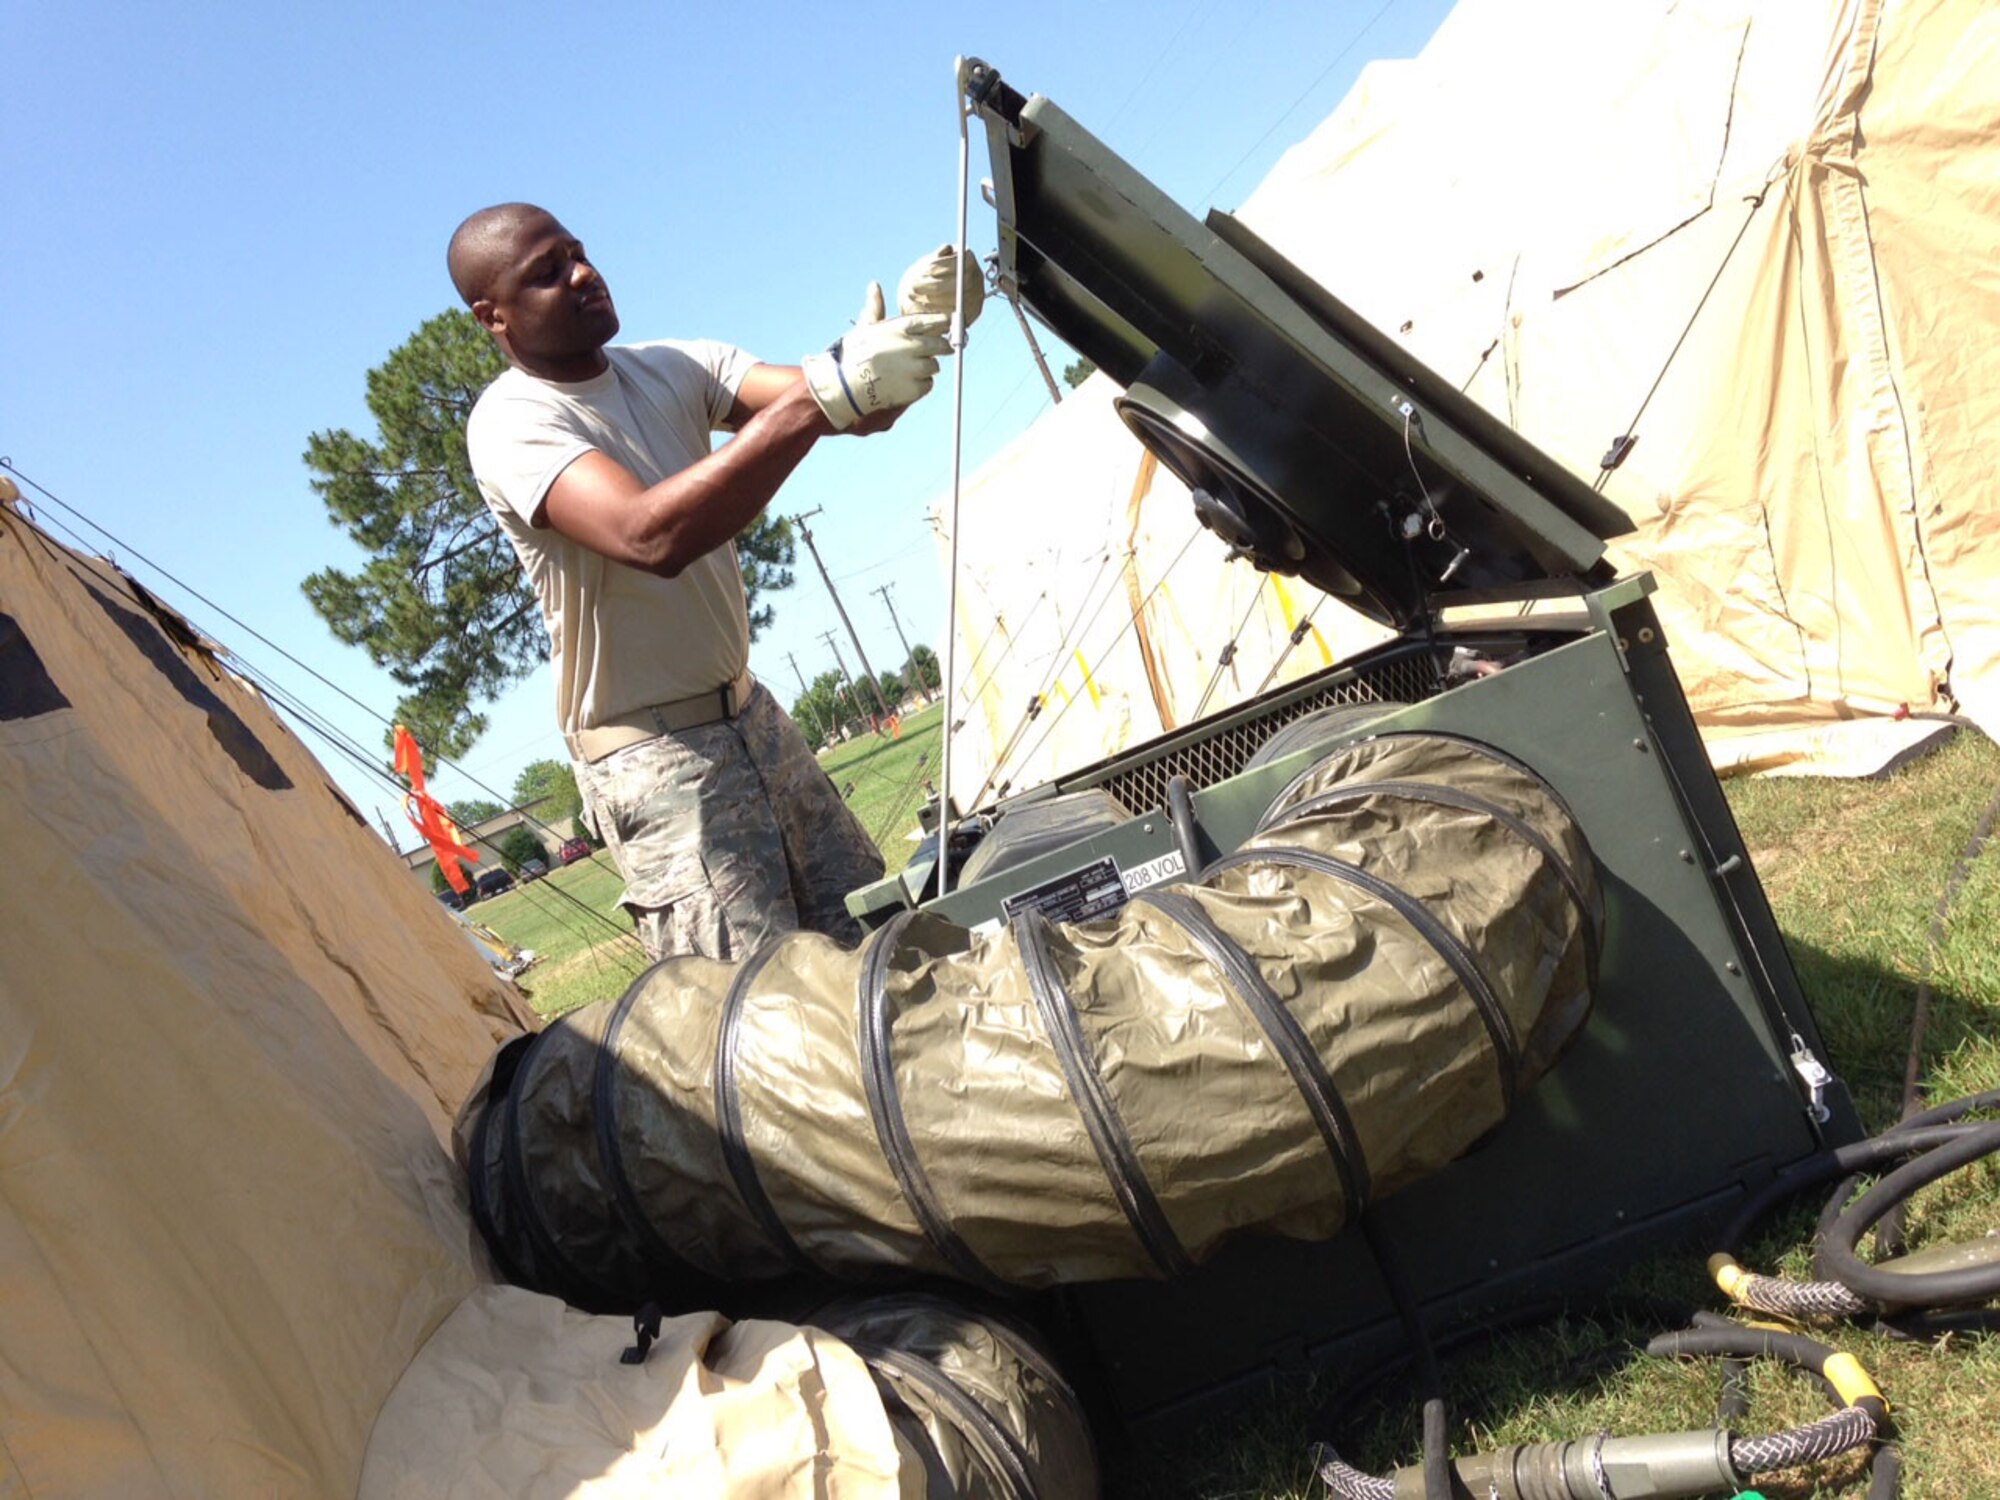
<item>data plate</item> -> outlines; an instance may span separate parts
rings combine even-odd
[[[1005,898],[1002,909],[1009,919],[1025,908],[1034,908],[1053,921],[1078,922],[1110,914],[1124,905],[1128,898],[1116,864],[1107,856],[1089,865]]]

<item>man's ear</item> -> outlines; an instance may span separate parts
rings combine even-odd
[[[505,315],[491,298],[479,298],[471,304],[470,311],[480,326],[490,333],[497,334],[505,330]]]

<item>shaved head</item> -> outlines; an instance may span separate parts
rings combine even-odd
[[[456,290],[468,306],[488,295],[491,279],[512,258],[521,228],[532,221],[553,220],[553,216],[538,206],[515,202],[486,207],[467,217],[452,235],[448,249],[448,269]]]
[[[579,241],[550,212],[531,204],[511,202],[485,208],[465,218],[451,237],[446,261],[455,286],[476,321],[493,337],[511,363],[537,377],[566,382],[590,378],[608,367],[603,348],[619,331],[619,320],[608,288]]]

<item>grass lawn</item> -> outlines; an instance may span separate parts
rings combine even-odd
[[[1938,753],[1880,782],[1773,780],[1730,783],[1727,790],[1840,1073],[1855,1093],[1867,1130],[1881,1130],[1897,1117],[1916,990],[1928,978],[1931,1008],[1921,1059],[1926,1096],[1934,1102],[2000,1085],[2000,844],[1962,868],[1965,877],[1934,940],[1933,918],[1979,817],[2000,789],[2000,748],[1969,732]],[[1448,1366],[1455,1452],[1481,1451],[1502,1444],[1709,1427],[1720,1376],[1714,1364],[1677,1367],[1625,1353],[1666,1326],[1628,1323],[1601,1309],[1503,1338]],[[1250,1411],[1194,1430],[1168,1448],[1118,1462],[1107,1478],[1111,1494],[1168,1500],[1300,1500],[1325,1493],[1309,1471],[1310,1443],[1326,1437],[1359,1467],[1378,1474],[1418,1458],[1416,1419],[1406,1392],[1392,1392],[1329,1432],[1317,1419],[1333,1391],[1301,1376]],[[1890,1398],[1906,1463],[1903,1493],[1910,1500],[2000,1500],[2000,1341],[1959,1337],[1943,1346],[1898,1343],[1847,1326],[1814,1335],[1856,1355]],[[472,909],[472,916],[547,956],[522,983],[544,1015],[621,991],[644,965],[616,901],[619,879],[604,855]],[[906,721],[900,739],[857,739],[821,757],[896,869],[907,860],[924,778],[935,778],[941,712],[935,707]],[[1908,1227],[1912,1246],[2000,1234],[2000,1165],[1989,1160],[1917,1196]],[[1805,1381],[1758,1366],[1744,1432],[1770,1430],[1823,1415],[1827,1404]],[[1627,1280],[1630,1295],[1719,1306],[1702,1268],[1702,1247],[1639,1266]],[[1805,1278],[1815,1201],[1774,1222],[1743,1258],[1751,1269]],[[1851,1460],[1810,1479],[1760,1483],[1766,1497],[1859,1494],[1866,1482]],[[585,916],[557,891],[608,914],[611,925]]]
[[[592,1001],[619,995],[646,966],[646,959],[627,917],[617,904],[623,883],[608,853],[598,851],[586,860],[553,870],[549,875],[473,905],[465,913],[468,918],[489,927],[520,948],[533,949],[541,959],[518,978],[517,984],[539,1013],[549,1018]]]
[[[936,704],[903,719],[900,737],[864,736],[824,751],[819,760],[883,852],[888,874],[902,870],[914,849],[919,810],[929,794],[924,783],[936,783],[941,746],[942,705]]]

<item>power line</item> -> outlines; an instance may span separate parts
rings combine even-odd
[[[1216,182],[1200,198],[1212,202],[1220,189],[1264,144],[1354,49],[1374,26],[1393,8],[1397,0],[1386,1],[1300,94]]]
[[[392,726],[392,721],[198,590],[18,469],[8,456],[0,455],[0,467],[35,490],[38,494],[272,650],[378,722]],[[255,668],[236,651],[224,647],[239,672],[265,696],[370,775],[383,781],[401,797],[408,790],[377,760],[360,749],[352,737],[332,727],[331,722]],[[637,935],[625,931],[604,914],[557,886],[558,893],[620,936],[637,944]],[[443,756],[435,756],[437,764],[451,768],[496,799],[503,795]],[[552,837],[560,837],[555,829],[524,813],[522,819]]]

